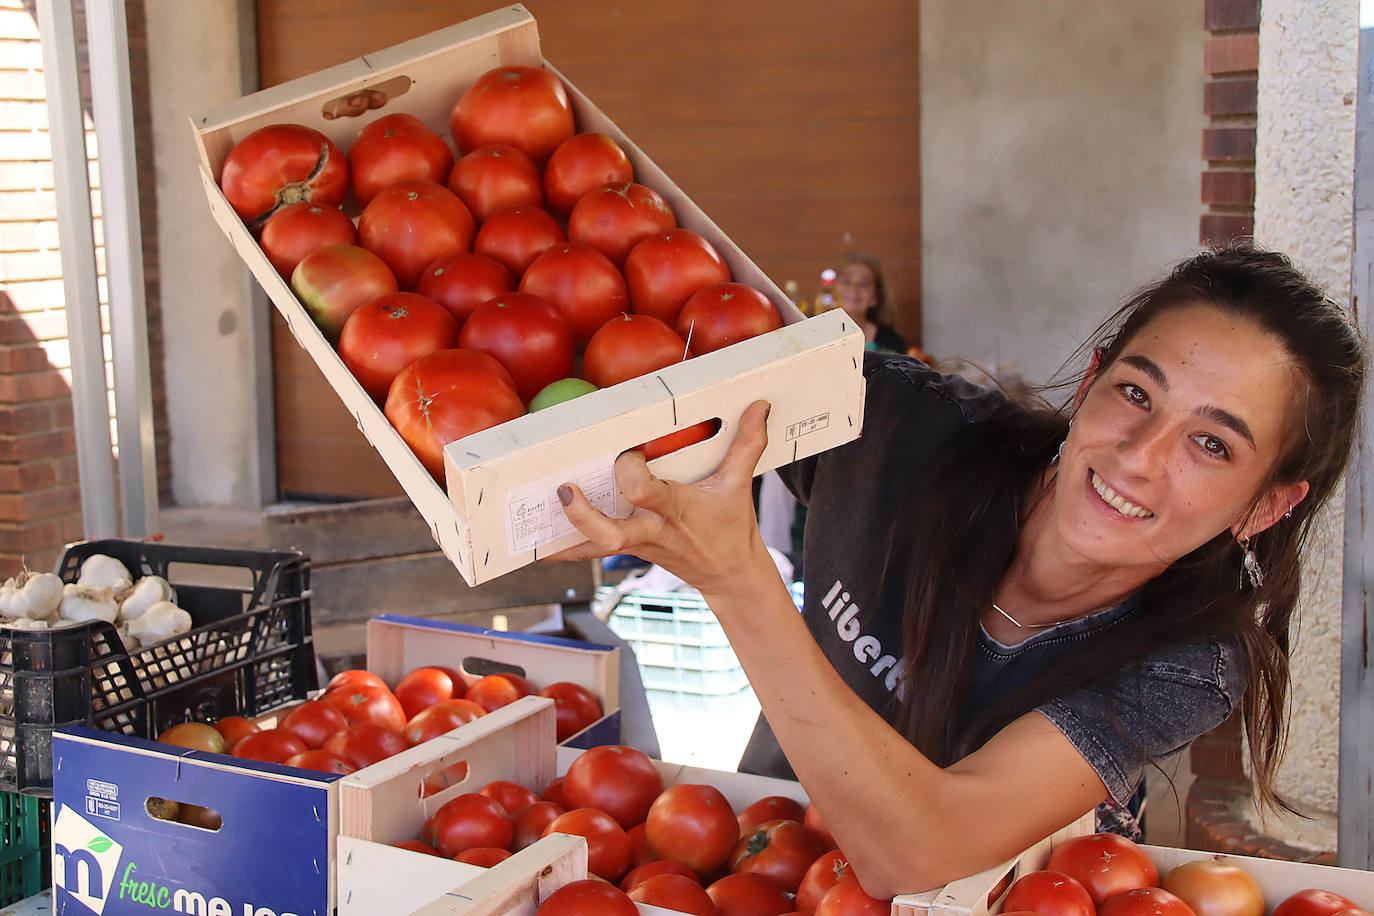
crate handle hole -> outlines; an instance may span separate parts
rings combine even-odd
[[[391,99],[406,93],[412,84],[410,77],[401,75],[354,92],[328,100],[322,105],[321,116],[326,120],[333,120],[342,117],[358,117],[371,110],[382,108]]]
[[[222,828],[223,822],[220,813],[208,807],[172,800],[157,796],[149,796],[145,801],[145,811],[152,819],[179,824],[190,827],[215,832]]]
[[[439,768],[427,775],[421,783],[418,789],[418,797],[423,799],[435,795],[460,784],[468,779],[468,765],[466,761],[460,761],[445,767]]]
[[[522,677],[527,677],[524,667],[475,656],[467,656],[462,661],[462,673],[477,678],[483,677],[495,674],[513,674]]]

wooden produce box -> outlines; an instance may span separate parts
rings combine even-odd
[[[564,884],[587,877],[585,842],[580,838],[548,836],[491,869],[482,869],[387,845],[416,837],[425,820],[448,798],[477,790],[494,779],[509,779],[540,792],[556,775],[562,775],[582,751],[566,746],[556,748],[553,741],[553,711],[549,701],[530,696],[449,735],[455,743],[422,745],[429,757],[399,755],[340,780],[339,916],[386,913],[459,914],[463,916],[534,916],[540,902]],[[736,810],[769,795],[785,795],[806,804],[807,797],[797,782],[695,768],[655,761],[666,786],[680,783],[709,784],[719,789]],[[465,770],[467,779],[417,803],[420,787],[433,772]],[[638,904],[642,914],[671,914],[677,911]],[[480,735],[471,727],[484,723],[488,726]]]
[[[1265,912],[1272,912],[1275,906],[1297,891],[1315,888],[1340,894],[1367,911],[1374,906],[1374,872],[1236,855],[1226,855],[1179,848],[1141,845],[1157,869],[1161,880],[1174,868],[1188,861],[1209,858],[1232,864],[1244,870],[1256,880],[1264,896]],[[1049,838],[1034,845],[1007,863],[974,876],[950,883],[938,891],[895,898],[892,916],[987,916],[1001,912],[1005,893],[1014,881],[1027,874],[1045,868],[1054,847],[1066,839],[1094,832],[1093,818],[1091,814]]]
[[[259,92],[191,119],[202,160],[201,174],[213,216],[278,308],[298,342],[313,358],[424,517],[437,543],[471,586],[485,582],[583,540],[567,523],[556,497],[557,485],[577,481],[600,509],[624,516],[630,508],[613,483],[612,463],[621,451],[704,420],[718,418],[722,425],[715,437],[655,460],[655,473],[671,479],[694,482],[718,466],[746,405],[759,398],[770,400],[769,444],[757,468],[759,473],[850,441],[860,434],[864,389],[860,366],[864,336],[841,309],[808,320],[669,178],[573,85],[564,78],[579,132],[598,131],[613,137],[629,155],[637,181],[657,191],[674,209],[679,225],[707,237],[728,264],[734,279],[764,292],[783,314],[784,328],[506,423],[450,444],[445,451],[447,493],[428,473],[346,368],[231,208],[216,182],[231,148],[258,127],[287,121],[319,129],[346,151],[360,129],[377,118],[400,110],[414,115],[442,136],[448,136],[448,115],[461,94],[479,75],[500,64],[542,65],[557,73],[541,56],[535,20],[522,6],[513,5],[362,58]],[[388,102],[357,117],[338,117],[346,98],[366,88],[386,96]]]

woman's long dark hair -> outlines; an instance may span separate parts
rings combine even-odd
[[[1045,473],[1068,430],[1068,410],[1011,401],[942,456],[934,473],[910,488],[898,518],[922,517],[922,524],[895,528],[886,574],[906,578],[904,688],[898,726],[930,759],[945,767],[976,749],[1005,725],[1052,698],[1116,674],[1164,644],[1213,639],[1234,643],[1248,667],[1248,685],[1240,706],[1257,793],[1263,805],[1286,807],[1273,788],[1286,734],[1290,636],[1300,589],[1302,553],[1318,511],[1342,479],[1357,425],[1365,368],[1361,338],[1344,312],[1282,255],[1241,243],[1185,260],[1165,279],[1138,292],[1083,348],[1098,351],[1101,370],[1110,365],[1139,330],[1165,310],[1206,303],[1257,324],[1281,342],[1298,374],[1297,394],[1288,411],[1283,449],[1255,499],[1275,485],[1308,481],[1309,492],[1290,514],[1250,541],[1265,575],[1261,587],[1241,586],[1242,550],[1227,530],[1173,564],[1144,587],[1142,597],[1147,611],[1104,633],[1092,652],[1047,672],[968,723],[961,720],[980,621],[1015,558],[1019,531],[1043,488]]]

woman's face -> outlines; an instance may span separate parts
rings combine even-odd
[[[869,309],[877,303],[875,278],[869,267],[861,262],[850,262],[843,265],[838,272],[835,285],[835,293],[838,305],[853,318],[860,320],[865,318]]]
[[[1285,412],[1293,399],[1295,379],[1292,362],[1275,338],[1252,323],[1205,304],[1170,309],[1151,320],[1125,346],[1116,360],[1099,371],[1084,394],[1063,450],[1051,505],[1057,530],[1071,551],[1089,561],[1114,566],[1163,568],[1229,528],[1236,535],[1254,534],[1260,517],[1248,518],[1261,483],[1281,453]],[[1260,504],[1265,528],[1306,492],[1305,484],[1275,487]]]

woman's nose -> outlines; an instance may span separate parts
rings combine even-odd
[[[1119,449],[1121,470],[1142,477],[1153,477],[1162,471],[1172,437],[1169,430],[1162,423],[1146,419],[1131,429],[1129,433],[1123,440]]]

